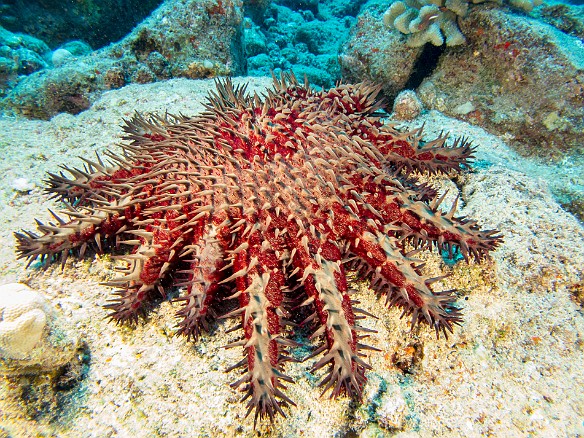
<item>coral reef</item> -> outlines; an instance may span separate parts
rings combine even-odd
[[[439,46],[446,44],[446,46],[454,46],[464,44],[466,40],[457,23],[459,19],[466,16],[472,4],[482,3],[487,0],[478,0],[471,3],[466,0],[399,0],[392,3],[384,15],[383,20],[387,27],[394,28],[403,34],[408,35],[407,44],[412,47],[420,47],[427,43]],[[509,0],[509,5],[527,12],[542,4],[542,0]]]
[[[223,317],[241,316],[242,339],[227,345],[243,347],[243,359],[230,369],[243,368],[242,375],[232,386],[244,390],[249,413],[255,410],[255,418],[284,414],[281,404],[294,404],[284,392],[284,382],[293,382],[284,372],[284,363],[293,360],[288,350],[298,345],[287,337],[289,324],[296,322],[311,328],[313,338],[322,343],[311,356],[321,356],[312,371],[328,368],[320,385],[334,397],[342,393],[360,396],[369,366],[363,359],[365,330],[358,322],[370,314],[354,306],[345,272],[355,269],[392,306],[398,306],[411,316],[412,327],[423,322],[444,335],[462,320],[453,290],[433,291],[431,285],[442,278],[424,276],[414,252],[433,248],[450,253],[460,251],[466,259],[481,260],[502,241],[496,231],[482,231],[472,219],[455,217],[456,201],[447,213],[438,208],[445,197],[415,179],[413,171],[435,173],[459,172],[468,164],[474,150],[463,140],[447,146],[445,137],[423,143],[419,130],[401,133],[372,114],[379,107],[378,90],[366,84],[340,86],[320,93],[283,76],[264,97],[246,95],[244,87],[234,87],[231,81],[220,81],[206,104],[207,111],[197,117],[135,117],[125,126],[127,140],[120,155],[107,151],[108,162],[86,160],[86,169],[68,169],[72,176],[50,174],[48,193],[67,202],[66,219],[54,214],[56,223],[39,224],[40,234],[27,231],[16,233],[19,257],[64,263],[71,253],[81,257],[89,247],[110,252],[120,245],[132,247],[131,253],[120,258],[127,262],[123,276],[107,283],[117,289],[108,306],[110,318],[118,322],[136,322],[158,296],[165,296],[170,286],[181,286],[178,333],[197,339],[217,315],[217,304],[222,298],[237,299],[234,310]]]
[[[72,359],[77,349],[78,341],[77,337],[62,328],[56,316],[45,299],[41,295],[24,284],[14,283],[0,286],[0,374],[6,375],[21,374],[35,374],[52,371],[69,363]]]
[[[271,71],[288,70],[293,71],[297,77],[302,77],[306,74],[312,84],[331,88],[341,77],[337,59],[339,46],[349,36],[349,27],[354,21],[354,16],[360,8],[354,6],[337,12],[343,16],[333,15],[334,2],[316,2],[311,5],[306,2],[291,2],[273,4],[265,9],[263,16],[254,15],[249,23],[245,27],[245,40],[248,59],[248,74],[255,76],[269,76]]]
[[[55,69],[38,72],[22,79],[1,103],[3,108],[29,117],[47,119],[61,112],[78,113],[86,109],[103,91],[134,82],[143,83],[175,77],[197,78],[240,74],[245,71],[242,36],[242,12],[237,1],[187,0],[178,2],[167,0],[128,35],[120,41]]]
[[[15,84],[19,76],[26,76],[47,67],[50,48],[43,41],[28,35],[11,32],[0,26],[0,97],[3,97]]]
[[[508,137],[508,142],[522,154],[558,160],[581,151],[581,133],[584,129],[584,53],[580,39],[532,17],[485,5],[477,5],[470,9],[464,20],[460,20],[460,27],[466,38],[467,43],[451,50],[429,45],[414,48],[407,45],[404,36],[394,31],[381,37],[381,11],[371,8],[361,14],[348,42],[344,45],[339,58],[343,75],[352,81],[365,80],[383,84],[383,89],[390,102],[403,88],[414,89],[427,109],[434,109],[484,127],[491,132]],[[575,9],[570,9],[573,20],[577,15]]]
[[[60,0],[31,0],[26,2],[18,1],[11,1],[3,2],[0,6],[0,24],[12,32],[25,33],[44,40],[52,49],[72,40],[82,40],[94,47],[99,48],[123,38],[136,25],[151,13],[163,1],[159,0],[90,0],[67,2]]]

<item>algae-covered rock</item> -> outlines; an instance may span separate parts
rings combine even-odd
[[[496,8],[475,8],[460,25],[468,40],[463,50],[446,50],[441,56],[433,73],[424,80],[417,91],[425,106],[482,126],[494,133],[507,136],[514,147],[523,154],[558,160],[566,155],[581,152],[584,123],[584,48],[578,38],[566,34],[551,26],[529,17],[515,15]],[[468,105],[470,97],[473,111],[460,112],[461,105]]]
[[[241,74],[245,72],[245,62],[243,45],[242,12],[239,2],[230,0],[219,2],[212,0],[185,0],[177,1],[167,0],[121,41],[70,62],[63,63],[61,67],[42,71],[22,79],[1,104],[4,109],[32,118],[47,119],[61,112],[78,113],[84,110],[105,90],[125,85],[133,82],[144,83],[176,77],[199,78]]]
[[[397,120],[411,121],[420,115],[423,109],[423,104],[419,98],[413,90],[405,90],[400,92],[396,98],[393,105],[392,117]]]
[[[434,109],[483,127],[496,134],[505,136],[513,147],[522,154],[556,160],[581,152],[584,123],[584,47],[577,35],[545,23],[524,14],[518,14],[497,6],[482,4],[473,6],[458,22],[467,43],[455,47],[426,45],[422,47],[410,47],[407,35],[383,27],[380,10],[371,9],[361,14],[348,42],[344,45],[339,58],[344,77],[351,81],[370,80],[382,85],[389,104],[405,88],[415,89],[426,108]],[[581,24],[574,12],[570,18]]]
[[[411,47],[405,44],[406,37],[398,32],[388,32],[382,21],[383,10],[374,8],[370,8],[360,15],[356,24],[351,30],[351,35],[340,51],[339,60],[343,79],[349,82],[356,82],[367,80],[382,85],[384,94],[392,99],[405,87],[414,71],[415,64],[422,51],[422,47]]]

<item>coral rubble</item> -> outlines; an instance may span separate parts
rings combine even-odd
[[[133,249],[121,258],[127,262],[123,276],[107,283],[118,289],[107,307],[115,322],[136,322],[156,297],[165,296],[171,286],[181,287],[178,333],[197,339],[217,315],[217,303],[223,297],[238,300],[235,309],[224,316],[240,316],[242,337],[228,346],[243,346],[243,359],[230,369],[242,369],[242,375],[232,386],[243,389],[249,413],[272,419],[283,412],[282,405],[293,403],[283,391],[292,379],[283,373],[295,343],[286,336],[295,321],[312,328],[312,338],[321,340],[312,356],[320,356],[312,371],[327,369],[320,385],[334,397],[342,393],[360,396],[369,366],[364,360],[366,330],[358,322],[369,315],[350,298],[346,273],[353,269],[386,299],[386,305],[401,307],[413,326],[421,322],[445,334],[462,320],[453,290],[433,291],[431,285],[440,279],[425,276],[414,252],[434,248],[451,254],[457,250],[467,259],[481,260],[502,241],[496,231],[482,231],[472,219],[455,217],[456,203],[445,213],[439,207],[444,197],[415,179],[413,171],[436,173],[460,172],[471,160],[473,149],[461,139],[448,146],[444,137],[424,143],[419,130],[401,133],[372,114],[379,106],[378,89],[365,84],[345,85],[319,92],[283,76],[264,97],[246,95],[245,87],[234,87],[230,80],[218,82],[206,105],[207,111],[196,117],[134,117],[125,127],[127,135],[120,154],[107,152],[108,162],[86,160],[86,169],[68,169],[71,176],[50,174],[48,192],[70,205],[52,224],[39,224],[40,234],[27,231],[16,233],[20,257],[65,263],[70,253],[81,257],[89,247],[110,253],[123,244]]]

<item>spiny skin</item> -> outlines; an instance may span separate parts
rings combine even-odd
[[[415,324],[423,321],[444,334],[462,320],[453,291],[433,292],[430,285],[436,279],[423,276],[416,261],[403,247],[407,241],[417,248],[459,249],[464,256],[479,260],[502,241],[495,231],[481,231],[473,220],[453,217],[455,205],[448,214],[437,209],[442,199],[429,187],[416,182],[411,171],[460,172],[472,156],[472,150],[463,139],[448,147],[443,137],[424,144],[420,140],[420,130],[401,134],[372,114],[379,106],[376,88],[364,84],[340,86],[320,93],[297,83],[294,77],[281,77],[265,97],[247,96],[244,87],[234,87],[229,80],[217,83],[217,92],[210,95],[206,112],[197,117],[135,117],[126,124],[127,139],[120,156],[108,151],[109,163],[87,161],[85,170],[65,168],[73,177],[50,174],[47,191],[71,205],[63,213],[69,217],[48,225],[39,223],[40,235],[32,232],[16,233],[19,256],[49,262],[60,258],[63,264],[71,251],[82,256],[88,244],[100,251],[111,251],[123,243],[132,248],[124,276],[108,283],[119,289],[108,306],[111,318],[119,322],[135,322],[151,301],[174,285],[182,287],[179,333],[196,339],[215,315],[213,310],[222,289],[233,289],[230,298],[238,298],[238,308],[226,316],[241,315],[242,340],[230,345],[244,347],[244,358],[231,369],[242,367],[243,375],[233,386],[245,385],[248,413],[255,409],[255,418],[284,414],[280,404],[294,404],[284,393],[284,382],[292,382],[283,372],[289,349],[297,344],[286,338],[288,320],[300,315],[300,305],[312,309],[303,324],[312,324],[312,338],[322,339],[322,345],[313,355],[322,355],[312,371],[328,365],[328,372],[320,385],[334,397],[342,393],[360,396],[365,380],[364,349],[372,348],[360,343],[366,331],[356,322],[369,314],[353,306],[346,277],[347,270],[356,270],[362,278],[370,279],[373,290],[385,295],[387,306],[401,306]]]

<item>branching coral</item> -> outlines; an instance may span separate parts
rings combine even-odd
[[[465,0],[398,0],[390,5],[383,18],[386,26],[393,28],[408,36],[407,44],[412,47],[419,47],[427,43],[439,46],[443,45],[452,46],[463,44],[467,41],[458,27],[457,20],[467,15],[469,8],[469,2]],[[528,12],[543,2],[539,0],[508,0],[509,4],[514,7]],[[474,4],[486,2],[484,0],[470,0]]]

